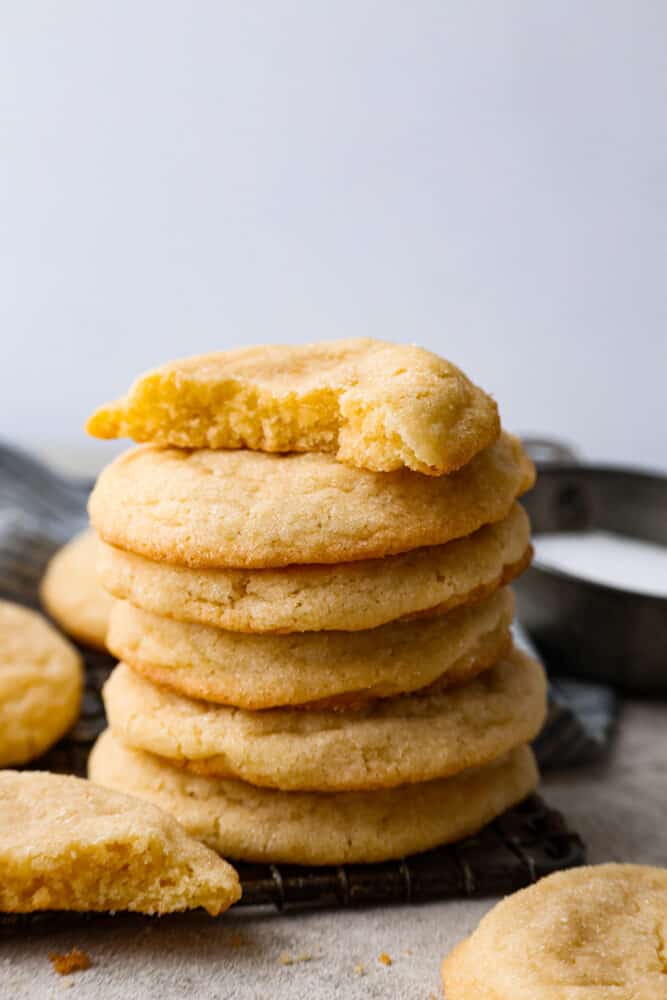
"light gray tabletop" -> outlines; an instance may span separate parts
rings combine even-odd
[[[281,916],[272,911],[237,910],[214,922],[198,915],[172,918],[162,924],[124,917],[95,927],[29,938],[0,941],[0,998],[4,1000],[64,998],[115,1000],[210,998],[241,1000],[292,998],[299,1000],[332,1000],[383,997],[420,1000],[443,996],[439,979],[439,962],[456,941],[471,931],[494,900],[436,903],[352,912],[334,911]],[[591,863],[613,860],[667,865],[667,704],[633,702],[625,704],[614,749],[606,764],[547,776],[542,790],[547,801],[565,812],[570,822],[587,841]],[[56,976],[48,959],[49,951],[65,952],[75,945],[86,950],[93,961],[92,969],[65,977]],[[390,966],[378,961],[383,951],[392,959]]]

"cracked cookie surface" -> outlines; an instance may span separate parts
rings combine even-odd
[[[395,620],[431,613],[440,613],[487,596],[525,570],[530,560],[530,524],[522,505],[515,503],[506,519],[446,545],[426,547],[400,555],[337,565],[296,565],[274,570],[196,570],[158,562],[100,543],[98,570],[102,583],[116,597],[162,617],[203,624],[234,631],[266,633],[328,630],[351,631],[375,628]]]
[[[127,748],[108,729],[99,739],[91,754],[88,771],[95,781],[149,800],[175,816],[191,834],[228,857],[246,861],[321,865],[383,861],[422,851],[472,834],[533,791],[539,778],[531,749],[524,745],[490,764],[450,778],[383,791],[326,793],[284,792],[253,786],[244,782],[193,775],[147,753]]]
[[[208,626],[172,621],[135,608],[127,602],[117,602],[111,616],[108,646],[113,654],[149,680],[192,698],[253,710],[326,701],[321,707],[351,707],[369,701],[425,688],[436,683],[448,686],[462,683],[494,665],[511,648],[512,594],[506,587],[483,601],[423,620],[396,622],[377,629],[355,632],[310,632],[281,635],[236,633]]]
[[[442,972],[447,1000],[602,1000],[667,1000],[667,869],[625,864],[606,864],[556,873],[503,900],[486,915],[471,936],[456,947],[443,963]]]
[[[365,790],[436,779],[488,762],[538,734],[546,713],[546,683],[541,665],[516,648],[496,665],[460,687],[399,696],[350,711],[281,709],[252,712],[183,697],[149,682],[120,663],[105,685],[103,695],[110,727],[124,743],[176,761],[198,773],[238,778],[258,785],[289,790]]]
[[[122,454],[102,472],[89,501],[91,520],[100,537],[109,544],[154,560],[197,568],[235,567],[262,568],[315,563],[330,564],[389,556],[424,546],[440,545],[507,518],[515,499],[533,485],[535,471],[517,439],[504,432],[500,439],[476,456],[467,466],[449,476],[429,477],[407,471],[378,473],[349,468],[326,454],[271,455],[255,451],[189,451],[145,445]]]

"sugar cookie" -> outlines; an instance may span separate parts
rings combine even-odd
[[[378,862],[414,853],[469,836],[530,793],[538,782],[537,770],[532,752],[525,746],[486,766],[445,779],[383,791],[327,793],[283,792],[257,787],[238,781],[195,776],[147,753],[128,749],[107,730],[94,747],[89,762],[90,775],[95,781],[151,801],[176,817],[191,834],[228,857],[246,861],[323,865]]]
[[[169,363],[137,379],[124,399],[99,409],[87,423],[88,432],[102,438],[131,437],[136,441],[190,448],[252,449],[270,452],[331,452],[344,463],[376,471],[390,471],[404,467],[435,476],[461,467],[499,435],[497,404],[452,364],[421,348],[367,339],[350,339],[299,346],[260,346],[215,353]]]
[[[0,600],[0,766],[24,763],[38,757],[66,733],[78,717],[83,680],[82,661],[76,650],[38,613],[20,605]]]
[[[667,870],[636,865],[608,864],[559,872],[501,901],[483,919],[471,936],[456,948],[443,963],[442,973],[447,1000],[624,1000],[667,1000]]]
[[[440,692],[408,695],[377,702],[355,711],[277,709],[254,712],[188,699],[151,683],[120,663],[105,685],[103,695],[110,727],[125,744],[183,763],[196,772],[236,778],[259,785],[287,790],[365,790],[436,779],[491,760],[536,736],[545,717],[545,678],[541,665],[516,649],[508,657],[467,684]]]
[[[211,851],[188,836],[172,817],[150,804],[74,777],[43,772],[0,771],[0,912],[26,912],[46,910],[108,911],[130,910],[148,913],[164,913],[203,906],[213,915],[219,914],[240,897],[239,881],[233,868]]]
[[[40,596],[45,609],[64,631],[76,639],[97,648],[104,649],[109,617],[113,600],[98,580],[96,569],[98,541],[94,532],[88,529],[76,536],[55,554],[48,565],[40,586]]]
[[[395,554],[423,546],[439,545],[472,533],[485,524],[499,521],[508,516],[514,500],[534,483],[534,468],[515,437],[505,434],[455,474],[435,478],[408,471],[378,473],[349,468],[326,454],[273,455],[249,451],[187,451],[146,445],[122,454],[103,471],[89,501],[92,524],[105,542],[151,559],[198,568],[222,567],[263,568],[303,563],[338,563]]]

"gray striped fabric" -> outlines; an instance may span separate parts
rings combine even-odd
[[[53,552],[87,524],[86,501],[92,485],[92,481],[62,476],[15,447],[0,444],[0,597],[34,607],[39,607],[38,585],[46,565]],[[609,744],[617,711],[616,697],[610,689],[602,686],[551,677],[548,720],[534,747],[542,767],[559,767],[586,762],[599,756]],[[517,627],[517,643],[530,646],[528,637]],[[96,662],[93,651],[82,650],[89,663]]]
[[[610,743],[618,713],[618,702],[616,694],[607,686],[555,676],[550,672],[549,684],[548,717],[541,733],[534,743],[534,749],[542,767],[562,767],[589,762],[603,755]],[[527,634],[516,622],[514,628],[515,643],[539,659],[539,655]]]

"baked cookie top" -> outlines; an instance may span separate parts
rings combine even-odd
[[[21,912],[48,910],[108,911],[129,910],[151,913],[164,913],[202,906],[215,916],[241,896],[235,870],[207,848],[190,838],[173,818],[152,805],[74,777],[41,772],[2,771],[0,781],[0,911]]]
[[[252,712],[190,699],[153,684],[120,663],[105,685],[103,695],[110,727],[125,744],[177,761],[196,772],[236,778],[258,785],[289,790],[367,790],[441,778],[487,762],[536,736],[544,721],[546,709],[546,685],[542,667],[518,649],[467,684],[449,689],[401,696],[350,711],[283,709]]]
[[[451,363],[422,348],[367,339],[350,339],[297,346],[259,346],[221,352],[171,362],[137,379],[123,399],[99,409],[86,424],[90,434],[103,438],[129,437],[136,441],[190,448],[227,449],[245,448],[268,452],[328,452],[350,465],[375,471],[391,471],[404,467],[433,476],[457,470],[497,438],[500,427],[496,403]]]
[[[445,687],[463,682],[495,664],[511,648],[512,594],[506,587],[482,601],[422,620],[391,623],[377,629],[355,632],[321,631],[282,635],[238,633],[202,625],[177,622],[136,608],[127,602],[117,602],[112,612],[108,639],[110,651],[147,679],[190,697],[253,710],[326,701],[318,707],[350,707],[420,689],[436,683]]]
[[[89,500],[92,524],[105,542],[152,559],[198,568],[229,567],[258,568],[284,566],[296,563],[334,563],[387,556],[423,546],[442,544],[507,516],[516,497],[533,485],[535,469],[516,438],[506,434],[454,474],[435,478],[408,471],[381,473],[349,468],[326,454],[269,455],[261,452],[164,449],[149,445],[124,453],[103,471]]]
[[[453,777],[381,791],[325,793],[315,792],[284,792],[254,786],[244,782],[198,776],[147,753],[127,748],[107,729],[98,740],[89,757],[89,774],[95,781],[151,801],[174,816],[194,836],[228,857],[257,862],[325,865],[378,862],[419,852],[472,834],[533,791],[539,779],[532,751],[524,745],[484,767],[467,770]]]
[[[12,602],[0,601],[0,766],[24,763],[39,756],[65,733],[78,717],[83,680],[83,670],[80,656],[71,644],[37,612]]]
[[[98,543],[95,533],[91,530],[86,530],[73,538],[54,555],[48,565],[40,586],[40,596],[45,609],[64,631],[80,641],[104,650],[112,599],[98,580],[96,570]]]
[[[442,970],[447,1000],[627,1000],[667,1000],[667,870],[636,865],[608,864],[556,873],[498,903],[483,919],[471,936],[456,948],[444,962]]]
[[[162,617],[210,625],[227,630],[262,633],[329,630],[352,631],[375,628],[397,619],[448,610],[488,595],[526,569],[531,557],[529,520],[523,507],[515,502],[505,520],[482,527],[469,536],[445,544],[416,549],[402,554],[335,565],[294,565],[284,568],[257,570],[227,569],[195,569],[159,562],[101,543],[98,566],[101,581],[116,597]]]

